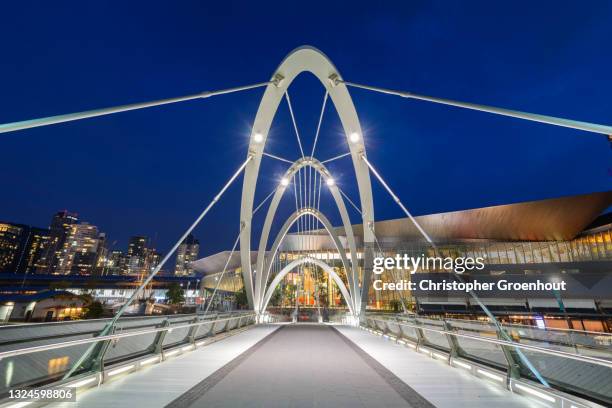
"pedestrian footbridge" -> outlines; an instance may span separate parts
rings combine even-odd
[[[77,396],[74,402],[47,402],[47,406],[60,407],[250,407],[375,407],[528,407],[537,406],[585,408],[610,405],[612,393],[612,354],[604,342],[606,335],[590,335],[584,332],[555,331],[524,327],[505,328],[512,336],[510,341],[497,339],[485,323],[458,321],[438,321],[400,316],[367,316],[359,326],[341,323],[302,323],[276,322],[276,318],[267,316],[268,323],[255,324],[254,314],[122,318],[113,334],[96,336],[106,320],[18,325],[0,328],[0,367],[2,378],[3,407],[41,406],[41,402],[9,400],[8,389],[23,388],[75,387]],[[517,353],[520,349],[544,383],[527,370]]]

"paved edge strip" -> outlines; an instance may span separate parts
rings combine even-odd
[[[165,406],[165,408],[188,408],[225,377],[251,355],[260,348],[281,330],[284,326],[281,325],[276,329],[252,346],[211,374],[203,380],[175,399]]]
[[[436,406],[426,399],[392,372],[371,356],[350,339],[333,326],[328,326],[350,347],[378,374],[406,401],[414,408],[436,408]]]

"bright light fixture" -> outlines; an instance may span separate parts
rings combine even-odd
[[[331,178],[327,178],[326,182],[327,186],[333,186],[335,182],[333,178],[329,177]]]
[[[471,365],[464,363],[460,361],[454,360],[453,363],[455,365],[463,368],[469,370],[471,370]]]
[[[147,359],[141,361],[140,364],[141,366],[149,364],[158,362],[159,360],[159,356],[157,356]]]
[[[95,381],[97,381],[97,377],[91,377],[68,385],[69,387],[73,387],[78,388],[91,383]]]
[[[108,377],[113,376],[130,370],[135,367],[133,366],[135,365],[128,365],[108,372]]]
[[[263,135],[260,133],[258,132],[253,135],[253,140],[257,143],[261,143],[263,140]]]
[[[353,143],[357,143],[359,141],[360,137],[358,133],[356,132],[354,132],[349,135],[350,142],[351,141]]]
[[[35,401],[22,401],[24,402],[19,402],[8,406],[7,408],[20,408],[25,407],[32,404]]]
[[[542,392],[540,392],[530,387],[528,387],[518,384],[515,383],[515,387],[527,393],[540,398],[547,401],[552,402],[556,402],[556,399],[549,395]]]
[[[489,372],[481,369],[477,369],[477,372],[480,374],[484,375],[484,376],[496,381],[503,382],[504,378],[503,377]]]
[[[286,178],[282,178],[281,183],[282,186],[287,186],[289,184],[289,180]]]
[[[432,354],[435,358],[443,360],[447,360],[447,357],[446,356],[439,353],[432,353]]]

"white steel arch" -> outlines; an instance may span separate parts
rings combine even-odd
[[[358,263],[356,247],[352,225],[342,196],[337,185],[334,183],[328,186],[333,199],[339,211],[347,239],[351,263],[345,265],[348,281],[349,289],[356,302],[359,302],[360,298],[358,282]],[[275,215],[283,195],[288,187],[280,184],[275,191],[269,206],[261,233],[258,253],[255,271],[270,271],[265,265],[266,247],[268,243],[269,235]],[[326,167],[317,159],[311,157],[299,158],[284,174],[285,179],[290,180],[294,174],[304,167],[311,167],[325,179],[331,178],[331,175]],[[268,272],[266,274],[260,273],[256,273],[254,297],[254,305],[256,310],[258,310],[265,291],[265,285],[267,281]],[[330,223],[330,228],[326,227],[333,239],[334,233]],[[272,248],[272,258],[274,255],[274,245]],[[344,252],[344,247],[338,250]],[[327,220],[321,213],[320,216]]]
[[[346,257],[346,253],[342,245],[340,240],[327,217],[319,211],[313,208],[303,208],[293,213],[285,222],[281,228],[271,248],[270,254],[273,259],[282,241],[293,224],[300,218],[308,215],[312,215],[320,221],[333,241],[335,246],[339,253],[347,275],[347,279],[349,283],[349,290],[350,298],[347,298],[347,302],[353,302],[351,310],[356,310],[359,306],[358,302],[359,296],[359,290],[351,288],[350,269],[351,265]],[[267,289],[266,285],[270,272],[272,264],[270,263],[265,269],[265,273],[257,273],[258,277],[262,276],[262,301],[256,304],[256,312],[261,313],[266,309],[263,306],[263,294]]]
[[[296,76],[304,72],[309,72],[316,76],[328,93],[339,115],[350,151],[359,190],[365,247],[369,248],[375,241],[374,234],[374,213],[370,177],[368,167],[361,158],[366,154],[362,136],[351,142],[350,134],[363,135],[359,119],[350,95],[338,71],[327,57],[320,51],[312,47],[300,47],[290,53],[278,67],[264,93],[252,128],[248,154],[253,156],[245,168],[241,204],[241,224],[240,245],[242,272],[249,305],[254,308],[255,294],[250,254],[251,244],[251,216],[257,180],[262,156],[271,124],[281,101],[287,89]],[[362,292],[367,294],[371,255],[364,253],[364,271]],[[359,309],[354,312],[359,314]]]
[[[264,301],[262,304],[262,313],[266,309],[275,288],[286,275],[297,266],[306,263],[316,265],[320,267],[332,277],[338,286],[346,302],[350,312],[353,315],[357,315],[352,304],[353,302],[351,296],[342,280],[334,270],[333,268],[323,261],[310,257],[304,257],[293,261],[284,267],[275,277],[268,288],[264,297]]]

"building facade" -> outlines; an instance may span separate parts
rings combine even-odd
[[[177,251],[175,271],[174,270],[175,275],[180,276],[189,275],[193,273],[192,262],[196,261],[199,253],[199,242],[194,236],[190,234],[180,245]]]

